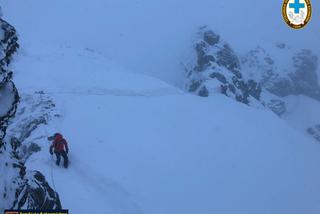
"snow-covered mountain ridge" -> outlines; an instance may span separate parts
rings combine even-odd
[[[220,36],[209,29],[205,26],[200,28],[198,38],[195,45],[196,55],[195,65],[191,65],[190,68],[186,68],[187,78],[186,86],[188,91],[198,94],[199,96],[206,97],[213,93],[221,93],[232,97],[236,100],[245,104],[249,104],[252,99],[260,100],[261,86],[253,80],[247,80],[243,79],[240,62],[239,58],[227,42],[223,41]]]
[[[242,58],[242,62],[244,74],[247,78],[253,78],[260,82],[266,90],[278,96],[283,97],[290,95],[305,95],[320,101],[320,87],[318,75],[318,56],[310,50],[302,49],[304,50],[297,50],[284,44],[279,44],[273,48],[271,54],[263,48],[259,47],[251,51]]]
[[[300,122],[304,124],[300,131],[311,134],[317,140],[319,140],[319,131],[317,127],[320,123],[319,119],[315,121],[314,115],[316,115],[320,112],[314,110],[306,119],[302,119],[308,112],[308,104],[320,102],[320,93],[318,56],[310,50],[303,49],[301,50],[292,48],[285,44],[278,44],[270,50],[270,55],[266,49],[259,47],[242,56],[234,52],[231,46],[213,31],[205,27],[200,27],[194,47],[196,53],[193,60],[186,63],[186,90],[201,96],[206,97],[216,93],[220,93],[246,104],[255,105],[259,102],[264,106],[269,108],[280,117],[285,118],[296,118],[298,121],[287,120],[293,127],[297,127],[295,124]],[[289,116],[292,112],[290,112],[287,96],[291,96],[290,100],[298,99],[296,102],[301,102],[300,96],[306,96],[304,111],[303,108],[299,111],[300,116],[296,115]],[[313,102],[307,102],[307,96],[316,100]]]
[[[237,213],[282,214],[318,214],[320,210],[319,196],[320,188],[319,156],[320,148],[312,139],[293,128],[264,106],[278,107],[279,113],[283,103],[286,109],[280,115],[288,122],[298,122],[305,118],[292,117],[306,111],[304,106],[307,101],[310,115],[317,122],[318,101],[301,95],[298,100],[296,95],[280,97],[267,91],[258,77],[247,78],[243,59],[224,38],[220,37],[217,45],[213,39],[219,34],[212,33],[205,39],[208,44],[202,45],[193,61],[202,70],[191,66],[192,78],[201,78],[199,90],[206,85],[208,96],[204,98],[188,93],[159,79],[127,70],[125,65],[120,63],[100,50],[87,46],[88,41],[79,39],[83,36],[75,34],[60,21],[69,16],[64,22],[79,25],[83,32],[92,34],[99,44],[109,43],[108,51],[123,58],[135,54],[133,59],[142,58],[138,62],[153,63],[152,59],[141,53],[140,43],[122,42],[97,33],[101,30],[91,16],[87,16],[89,25],[84,30],[82,22],[70,15],[69,11],[87,11],[85,6],[89,6],[89,11],[100,5],[98,0],[89,5],[87,1],[59,1],[27,1],[21,2],[5,3],[20,12],[11,12],[11,19],[18,30],[21,48],[9,67],[14,71],[13,79],[20,94],[20,100],[14,118],[10,118],[6,136],[7,151],[0,154],[0,170],[3,189],[11,194],[0,204],[0,208],[57,208],[61,207],[70,209],[70,213],[84,213],[101,212],[119,214],[208,213],[232,214]],[[68,169],[56,166],[48,151],[50,143],[46,137],[60,131],[69,142],[71,163]],[[19,165],[25,167],[25,179],[19,174],[20,168],[7,170],[5,160],[16,161],[11,155],[23,159]],[[152,32],[142,31],[144,48],[153,43]],[[130,9],[145,5],[154,7],[158,2],[133,2]],[[129,1],[100,1],[102,5],[110,2],[127,8]],[[38,25],[26,25],[22,15],[31,13],[25,18]],[[15,190],[21,183],[21,196],[16,200]],[[129,53],[122,53],[120,46],[130,49]],[[31,194],[33,189],[40,190],[40,194]],[[112,38],[115,32],[107,28]],[[226,89],[222,95],[218,89]],[[171,51],[163,45],[166,53]],[[304,124],[311,124],[308,118]],[[173,60],[180,61],[168,54]],[[149,73],[146,69],[140,73]],[[210,67],[212,62],[216,68]],[[42,17],[37,14],[49,15]],[[171,1],[174,5],[179,3]]]
[[[318,145],[289,127],[268,110],[252,108],[218,94],[203,98],[188,94],[157,79],[128,72],[95,51],[61,46],[39,46],[23,46],[13,65],[16,72],[15,81],[19,90],[35,97],[34,92],[42,91],[43,96],[49,96],[56,106],[58,117],[52,117],[51,123],[41,125],[28,139],[35,141],[41,149],[25,161],[28,169],[41,169],[51,186],[55,186],[60,196],[63,208],[69,208],[71,212],[85,213],[102,207],[109,213],[209,213],[216,212],[229,214],[238,211],[249,213],[301,213],[305,211],[316,214],[319,209],[315,196],[320,189],[316,182],[319,178],[318,167]],[[48,143],[42,137],[57,131],[62,132],[69,142],[71,164],[68,170],[54,166],[48,152]],[[29,70],[27,78],[24,71]],[[265,207],[265,203],[273,205]],[[298,200],[302,203],[292,203]],[[78,203],[85,200],[85,204]],[[256,121],[261,121],[259,126]]]
[[[248,52],[242,59],[243,72],[246,78],[252,78],[260,84],[265,91],[261,99],[277,114],[282,118],[286,120],[289,124],[305,133],[311,134],[315,139],[319,141],[317,127],[320,123],[320,119],[315,115],[319,115],[320,111],[316,110],[320,103],[320,93],[319,64],[318,56],[310,50],[304,49],[301,50],[293,48],[285,44],[277,44],[274,48],[267,50],[260,47]],[[292,109],[300,109],[295,111]],[[300,127],[296,125],[300,123]],[[293,118],[297,119],[294,122]],[[310,98],[315,100],[310,100]]]

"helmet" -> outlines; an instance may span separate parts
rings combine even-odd
[[[61,140],[63,138],[62,134],[58,133],[55,133],[54,135],[54,139],[57,140]]]
[[[55,132],[54,137],[60,137],[58,136],[62,137],[62,134],[58,133],[56,133]]]

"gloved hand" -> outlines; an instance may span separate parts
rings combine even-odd
[[[50,154],[53,155],[53,153],[50,149]]]
[[[66,150],[66,154],[68,154],[69,150]]]

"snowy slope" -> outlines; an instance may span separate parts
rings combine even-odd
[[[140,75],[128,72],[120,66],[115,64],[102,54],[94,50],[85,48],[79,49],[68,46],[53,47],[41,43],[36,46],[31,46],[21,51],[21,56],[17,58],[15,70],[17,84],[24,87],[20,91],[27,92],[31,92],[44,90],[48,93],[61,94],[81,94],[85,95],[90,94],[102,95],[131,96],[145,96],[162,95],[182,93],[179,90],[169,86],[169,85],[154,78]],[[155,86],[155,83],[161,82]],[[141,78],[136,78],[137,75]]]
[[[247,1],[241,5],[231,2],[216,2],[219,12],[213,13],[212,1],[133,1],[129,0],[113,1],[67,1],[14,0],[3,2],[4,13],[19,32],[22,50],[13,63],[14,79],[23,100],[35,96],[34,92],[41,91],[54,102],[58,117],[52,117],[48,124],[38,127],[27,140],[36,140],[42,151],[33,154],[26,162],[27,168],[40,170],[54,189],[58,192],[63,206],[73,213],[86,213],[99,212],[120,214],[143,213],[149,214],[210,213],[232,214],[236,213],[283,214],[318,214],[320,210],[320,200],[319,145],[290,127],[284,122],[267,110],[251,108],[220,95],[215,95],[205,99],[188,94],[155,78],[136,74],[138,72],[160,77],[170,82],[174,82],[173,78],[180,54],[189,43],[189,33],[199,25],[207,24],[212,25],[222,32],[226,39],[237,43],[236,48],[241,49],[244,38],[252,43],[254,37],[258,42],[288,38],[292,33],[282,21],[280,13],[271,18],[257,9],[253,23],[244,24],[249,20],[242,15],[252,7],[265,8],[259,1]],[[69,142],[71,164],[69,169],[55,166],[48,152],[49,144],[44,137],[61,131]],[[307,36],[302,45],[312,45],[317,36],[310,27],[290,37],[293,42],[300,40],[301,36]],[[284,37],[271,36],[265,25],[256,30],[262,19],[274,29],[282,29]],[[268,11],[281,6],[281,2],[274,2],[268,7]],[[232,16],[227,12],[232,9],[238,12]],[[235,26],[233,17],[237,17],[240,24]],[[17,112],[24,112],[21,105]],[[131,68],[130,73],[124,67]]]
[[[221,95],[216,95],[206,99],[186,94],[156,79],[126,72],[97,53],[89,51],[63,47],[41,49],[32,47],[25,47],[17,58],[13,67],[16,73],[15,81],[20,91],[31,93],[42,90],[51,97],[56,105],[56,109],[62,117],[51,121],[48,126],[43,126],[30,137],[48,135],[58,131],[63,132],[70,143],[70,154],[71,164],[68,170],[55,166],[48,153],[49,144],[44,139],[40,144],[42,150],[29,158],[26,165],[29,169],[41,169],[49,182],[59,193],[64,208],[69,208],[72,213],[86,213],[106,209],[105,213],[191,213],[275,213],[318,213],[320,209],[318,197],[320,190],[318,165],[319,161],[319,146],[297,133],[270,112],[251,108],[228,99]]]
[[[311,126],[315,125],[320,122],[320,116],[319,112],[320,108],[320,103],[314,99],[303,96],[289,96],[284,99],[287,105],[287,112],[283,117],[294,126],[297,128],[303,129],[305,130]]]

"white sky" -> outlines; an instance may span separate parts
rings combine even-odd
[[[316,52],[320,54],[320,1],[313,1],[313,16],[309,25],[304,29],[299,31],[290,29],[283,21],[281,13],[282,0],[271,1],[253,0],[226,0],[222,1],[214,0],[92,0],[22,0],[1,0],[4,16],[18,29],[23,44],[41,42],[91,48],[101,51],[107,56],[131,70],[137,72],[146,73],[163,79],[172,83],[178,75],[179,63],[189,50],[193,34],[199,26],[208,25],[221,34],[224,39],[231,43],[235,50],[241,53],[257,46],[267,46],[272,43],[279,42],[285,42],[297,46],[311,48]]]

